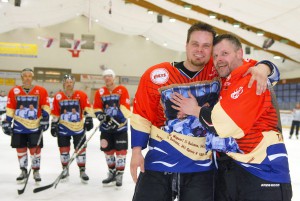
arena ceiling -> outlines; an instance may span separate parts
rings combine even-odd
[[[0,33],[6,32],[20,28],[37,28],[50,26],[70,20],[80,15],[83,15],[90,19],[90,29],[94,26],[100,25],[112,31],[129,35],[140,35],[150,40],[159,45],[178,51],[185,51],[186,33],[191,23],[198,21],[206,22],[214,26],[218,33],[232,32],[238,35],[241,39],[244,45],[249,47],[250,53],[246,57],[252,57],[259,60],[264,59],[269,59],[278,65],[281,72],[282,78],[295,78],[300,77],[300,31],[298,19],[300,16],[300,0],[290,0],[286,1],[280,0],[205,0],[128,0],[21,0],[20,6],[15,6],[14,2],[19,0],[10,0],[6,3],[2,0],[0,0]],[[272,46],[263,49],[263,44],[268,41]],[[272,57],[276,56],[276,60]]]

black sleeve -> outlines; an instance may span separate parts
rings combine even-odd
[[[202,107],[200,111],[199,118],[199,120],[202,124],[203,125],[211,132],[215,133],[217,135],[216,131],[212,123],[211,117],[211,113],[213,108],[209,107]]]

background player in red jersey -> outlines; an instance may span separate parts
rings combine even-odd
[[[26,68],[21,71],[21,77],[23,84],[22,86],[15,86],[9,91],[6,111],[6,120],[2,123],[2,127],[5,134],[11,135],[11,146],[17,150],[21,173],[19,177],[17,177],[17,181],[21,183],[26,180],[27,174],[28,158],[27,149],[29,149],[32,161],[31,162],[31,167],[33,170],[33,175],[36,182],[42,181],[39,173],[41,156],[41,149],[43,146],[43,141],[42,139],[38,145],[39,138],[42,134],[41,131],[47,130],[49,126],[49,119],[50,109],[48,101],[48,94],[45,88],[32,84],[34,75],[33,70]],[[29,118],[25,114],[30,108],[34,108],[37,114]],[[24,115],[17,114],[17,110],[22,107],[24,111]],[[11,125],[13,120],[13,126]]]
[[[74,149],[78,149],[84,143],[86,139],[85,132],[91,130],[93,127],[93,122],[92,118],[94,115],[94,113],[89,102],[87,95],[82,91],[74,89],[75,82],[75,78],[71,75],[65,75],[63,79],[63,86],[64,90],[55,94],[54,98],[52,114],[53,118],[51,126],[51,133],[55,138],[56,136],[60,152],[62,167],[66,168],[70,158],[70,143],[72,137],[73,139]],[[89,179],[88,175],[85,173],[86,159],[86,148],[83,148],[77,157],[77,164],[80,170],[80,177],[83,182],[87,182]],[[66,178],[70,175],[68,170],[64,172],[62,179]],[[60,117],[64,116],[64,118]]]
[[[257,63],[255,60],[244,60],[243,55],[242,46],[238,38],[232,34],[224,34],[216,37],[214,42],[213,53],[214,64],[222,80],[222,87],[219,102],[212,108],[199,106],[194,96],[189,92],[190,99],[185,97],[175,92],[172,101],[175,105],[172,107],[187,115],[192,115],[198,118],[208,129],[212,131],[212,135],[206,138],[212,138],[212,142],[211,148],[220,152],[218,160],[218,175],[216,183],[216,201],[226,201],[243,200],[252,201],[273,200],[290,201],[292,197],[291,179],[289,172],[288,157],[281,132],[279,113],[275,107],[277,99],[271,95],[271,86],[267,89],[265,93],[259,96],[255,95],[255,90],[246,86],[251,76],[242,76],[249,68]],[[232,144],[236,144],[238,150],[232,151]],[[227,144],[229,138],[233,139]]]
[[[105,186],[113,184],[115,182],[117,187],[122,186],[122,180],[125,167],[126,163],[126,157],[128,146],[127,119],[130,115],[130,103],[129,94],[127,90],[124,86],[115,84],[115,75],[114,71],[110,69],[106,69],[103,73],[103,78],[105,82],[105,86],[102,87],[95,92],[94,101],[94,110],[97,117],[100,121],[104,121],[100,128],[101,133],[100,138],[101,149],[105,154],[107,165],[109,170],[108,177],[102,181],[103,185]],[[110,121],[112,116],[115,121]]]

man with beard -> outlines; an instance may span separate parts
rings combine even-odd
[[[46,131],[49,126],[49,119],[50,109],[48,101],[48,94],[45,88],[37,85],[33,85],[34,72],[29,68],[24,68],[21,73],[22,85],[13,87],[9,92],[6,110],[6,120],[2,124],[2,128],[4,133],[11,136],[11,146],[16,149],[18,157],[21,173],[17,178],[17,183],[22,183],[27,179],[28,153],[28,149],[32,160],[31,167],[33,171],[33,176],[36,182],[41,182],[40,172],[39,174],[41,155],[41,150],[43,147],[43,138],[38,145],[41,131]],[[26,109],[27,107],[35,108],[35,117],[28,119],[26,113]]]
[[[185,97],[178,93],[174,93],[171,100],[174,104],[172,107],[186,115],[191,115],[199,119],[202,124],[210,131],[211,145],[211,149],[219,152],[217,177],[216,186],[216,201],[230,201],[241,200],[254,201],[273,200],[290,201],[292,197],[291,181],[289,172],[288,157],[282,134],[278,108],[276,108],[276,98],[272,94],[270,84],[265,93],[259,96],[256,95],[255,89],[246,87],[251,76],[242,76],[249,68],[258,62],[250,59],[243,59],[242,45],[238,38],[232,34],[224,34],[216,37],[214,42],[213,55],[214,64],[219,75],[222,79],[222,86],[220,94],[220,99],[213,109],[206,106],[199,106],[194,95],[189,92],[188,97]]]

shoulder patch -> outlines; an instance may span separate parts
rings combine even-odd
[[[56,97],[57,100],[59,100],[63,97],[62,96],[61,94],[57,94]]]
[[[20,93],[20,89],[18,88],[14,88],[13,90],[14,94],[19,94]]]

